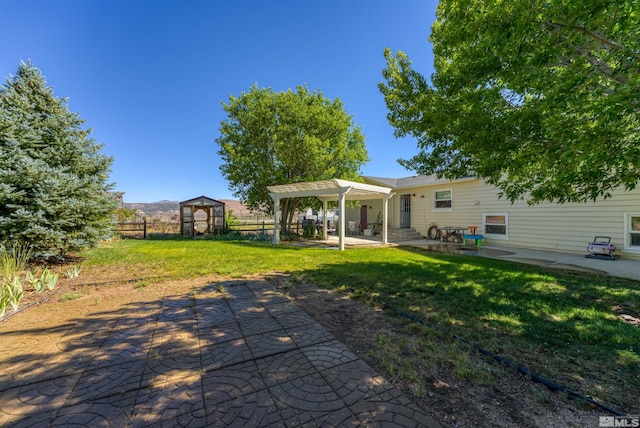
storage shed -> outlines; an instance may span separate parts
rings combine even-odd
[[[221,232],[224,228],[225,206],[223,202],[204,196],[200,196],[186,201],[180,202],[180,231],[183,236],[193,236],[204,235]]]

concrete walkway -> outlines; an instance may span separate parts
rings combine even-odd
[[[488,246],[479,251],[482,256],[482,251],[487,251],[486,257],[497,258],[502,259],[552,268],[586,272],[620,277],[640,281],[640,261],[628,259],[621,259],[613,260],[605,257],[593,258],[588,258],[583,255],[557,252],[535,250],[519,249],[504,247]],[[502,254],[492,255],[491,252],[496,250],[510,254]]]
[[[336,426],[399,427],[439,426],[304,312],[264,281],[236,280],[194,287],[193,281],[180,285],[163,284],[142,289],[121,288],[104,297],[42,304],[16,314],[0,324],[0,426],[25,427],[63,426],[104,427],[247,427]]]

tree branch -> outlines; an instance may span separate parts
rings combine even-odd
[[[575,47],[576,52],[581,55],[585,57],[590,64],[602,75],[607,77],[619,83],[624,84],[629,84],[630,80],[616,74],[616,70],[611,67],[610,65],[591,54],[587,49],[580,47]]]
[[[589,37],[597,41],[601,44],[616,50],[625,52],[636,59],[640,61],[640,53],[634,51],[600,34],[595,32],[588,29],[582,25],[568,25],[558,22],[553,21],[549,21],[549,24],[554,27],[561,29],[565,29],[572,30],[580,32]]]

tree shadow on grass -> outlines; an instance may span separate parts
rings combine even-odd
[[[407,257],[403,260],[321,264],[300,274],[303,280],[328,288],[348,291],[354,297],[382,306],[389,305],[418,317],[457,336],[462,337],[564,385],[625,409],[638,411],[637,398],[631,391],[640,390],[640,329],[627,323],[616,313],[615,308],[623,303],[640,312],[640,288],[637,282],[614,277],[557,271],[500,260],[456,254],[439,254],[416,248],[405,248]]]

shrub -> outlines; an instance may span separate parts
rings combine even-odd
[[[309,223],[304,226],[303,231],[303,238],[308,239],[314,239],[316,236],[316,228],[314,224],[313,223]]]
[[[53,289],[57,283],[58,275],[53,273],[46,267],[38,276],[32,271],[27,270],[27,266],[32,254],[30,244],[15,242],[8,245],[0,245],[0,317],[4,316],[7,306],[11,305],[15,312],[18,309],[20,301],[24,294],[24,286],[25,281],[29,283],[37,293]],[[79,271],[79,267],[75,267]]]
[[[23,295],[23,280],[20,276],[26,269],[27,263],[31,256],[31,245],[15,242],[10,245],[0,245],[0,317],[4,316],[7,306],[10,305],[16,310]]]
[[[49,271],[47,267],[41,272],[40,277],[36,277],[32,272],[27,272],[27,278],[36,292],[40,293],[46,290],[46,289],[51,290],[55,287],[58,279],[58,274],[54,274]]]

